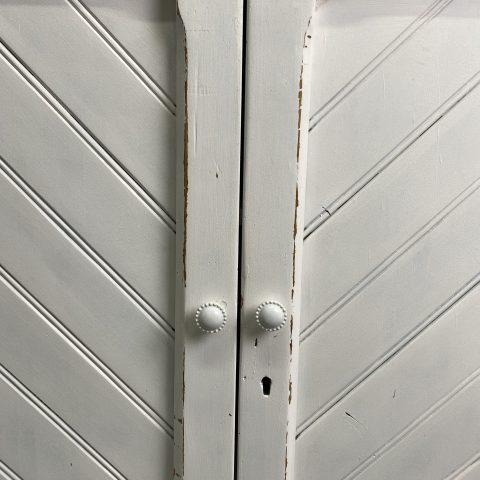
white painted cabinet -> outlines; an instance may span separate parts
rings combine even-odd
[[[478,248],[480,200],[480,0],[276,0],[105,0],[0,0],[0,479],[13,480],[324,480],[480,480],[480,252]]]

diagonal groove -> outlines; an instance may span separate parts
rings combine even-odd
[[[480,464],[480,452],[479,452],[473,456],[469,459],[462,465],[449,475],[442,480],[456,480],[460,478],[460,476],[466,473],[471,469],[478,467]]]
[[[341,209],[374,180],[379,175],[387,169],[392,164],[408,149],[412,146],[435,125],[454,109],[459,104],[479,86],[480,82],[480,70],[471,77],[444,102],[421,123],[417,127],[411,131],[392,149],[367,171],[350,187],[339,195],[312,220],[306,226],[304,232],[304,240],[314,233],[337,212]],[[324,215],[326,211],[329,215]]]
[[[173,438],[173,427],[151,407],[135,392],[110,368],[98,357],[73,333],[42,304],[15,279],[11,274],[0,265],[0,280],[21,300],[32,310],[68,345],[77,353],[101,376],[106,379],[107,382],[115,387],[116,391],[126,398],[131,404],[157,428],[164,432],[168,437]]]
[[[80,251],[84,255],[101,270],[108,279],[117,286],[117,287],[155,326],[159,328],[169,337],[173,340],[174,336],[173,327],[157,312],[153,306],[149,304],[145,298],[141,295],[101,256],[39,195],[33,189],[25,180],[12,169],[4,159],[0,155],[0,171],[10,182],[17,189],[22,192],[33,205],[45,215],[66,238],[77,246]]]
[[[390,57],[423,26],[433,19],[447,7],[453,0],[436,0],[405,29],[377,55],[318,110],[311,116],[309,130],[310,132],[340,103],[348,96]]]
[[[387,441],[354,469],[340,480],[353,480],[393,449],[405,439],[440,411],[458,395],[472,385],[480,376],[480,368],[472,373],[442,397],[423,413],[413,420],[392,438]]]
[[[0,459],[0,473],[4,475],[3,476],[9,480],[24,480],[15,472],[5,463]]]
[[[116,480],[129,480],[119,471],[91,445],[40,399],[23,384],[10,372],[0,363],[0,379],[12,389],[25,401],[33,408],[37,411],[70,441],[101,468],[112,478]]]
[[[306,419],[297,429],[297,439],[314,426],[317,421],[329,413],[332,409],[361,385],[400,353],[408,345],[431,326],[448,311],[456,305],[469,293],[480,284],[480,273],[478,273],[452,295],[441,305],[429,315],[416,327],[402,337],[383,355],[368,366],[358,375],[338,394],[326,403]]]
[[[175,233],[175,221],[165,208],[160,205],[152,195],[135,177],[131,172],[126,169],[100,141],[46,85],[8,46],[0,37],[0,56],[26,83],[59,117],[71,130],[75,132],[96,155],[109,169],[122,184],[141,201],[143,205],[168,227],[171,231]]]
[[[151,76],[141,64],[136,59],[118,40],[81,0],[65,0],[75,11],[125,64],[129,69],[140,81],[171,114],[175,116],[175,104],[172,98],[166,92]]]
[[[333,317],[339,311],[379,277],[393,264],[408,251],[418,242],[444,221],[450,214],[464,202],[477,192],[480,187],[480,176],[444,207],[425,224],[412,235],[402,244],[354,285],[329,307],[325,310],[311,323],[301,332],[300,341],[303,342],[308,338],[318,329]]]

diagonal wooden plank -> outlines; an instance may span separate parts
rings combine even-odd
[[[458,468],[447,477],[443,480],[475,480],[479,478],[480,470],[480,453],[477,453]]]
[[[441,13],[426,24],[419,35],[412,37],[392,56],[335,109],[310,133],[307,185],[307,201],[306,224],[310,223],[325,207],[328,211],[332,202],[355,185],[365,174],[418,126],[423,122],[463,84],[469,80],[480,68],[480,41],[477,34],[480,17],[474,5],[466,0],[458,0],[449,4]],[[321,77],[313,80],[321,84],[325,79]]]
[[[314,480],[320,474],[332,480],[456,478],[475,472],[480,438],[468,421],[469,414],[478,423],[478,378],[480,362],[476,347],[479,272],[476,213],[479,207],[478,133],[469,127],[477,124],[480,108],[478,87],[480,64],[478,34],[480,19],[478,9],[466,0],[435,2],[420,27],[393,47],[361,71],[326,100],[324,114],[310,134],[308,202],[305,254],[303,310],[305,318],[301,347],[297,477],[303,480]],[[329,3],[323,3],[325,22],[332,21],[325,32],[318,32],[317,42],[323,39],[322,54],[331,46],[328,30],[348,42],[357,39],[361,57],[367,55],[366,43],[379,44],[373,10],[361,16],[362,28],[352,22],[355,12],[345,20],[328,16]],[[394,9],[385,2],[375,2],[378,16],[383,8],[385,24],[396,23]],[[319,73],[317,88],[327,83],[331,72]],[[357,32],[366,31],[375,38],[359,38]],[[462,175],[463,180],[445,194]],[[334,80],[325,89],[332,93]],[[419,24],[419,16],[407,29]],[[382,255],[387,244],[390,253]]]
[[[432,406],[408,424],[400,431],[377,449],[367,458],[359,464],[350,472],[346,475],[342,477],[342,480],[353,480],[371,465],[376,462],[381,460],[382,456],[386,455],[408,436],[421,427],[436,414],[441,409],[446,406],[449,402],[454,401],[456,396],[460,394],[474,382],[477,381],[480,374],[480,369],[478,369],[470,375],[441,398]]]
[[[0,155],[0,172],[8,178],[25,196],[31,200],[32,204],[36,207],[70,239],[83,253],[103,271],[118,288],[150,318],[162,328],[166,335],[173,339],[173,327],[153,308],[118,274],[116,270],[112,267],[63,219],[20,177],[16,174]]]
[[[310,431],[299,438],[301,459],[303,463],[317,451],[319,455],[301,470],[300,479],[315,478],[315,472],[322,470],[332,479],[352,480],[387,453],[424,424],[480,376],[480,354],[475,347],[478,324],[476,319],[480,295],[480,290],[476,288],[457,300],[433,325],[409,342],[404,349],[386,362],[379,371],[340,403]],[[421,383],[422,391],[417,389]]]
[[[69,5],[74,9],[107,44],[113,51],[127,66],[137,77],[142,83],[158,100],[172,115],[175,115],[175,105],[174,101],[160,85],[153,80],[151,76],[137,60],[99,20],[83,2],[79,0],[66,0]]]
[[[148,75],[174,101],[176,94],[176,26],[177,4],[176,0],[137,0],[133,2],[129,0],[108,0],[108,2],[99,2],[95,0],[80,0],[107,30],[115,37],[142,67]]]
[[[465,219],[479,208],[480,194],[477,188],[476,194],[463,203],[448,220],[442,222],[398,263],[384,274],[336,316],[335,321],[328,323],[302,344],[301,353],[301,365],[316,365],[316,369],[302,369],[300,377],[301,393],[299,404],[299,434],[311,427],[313,423],[325,414],[380,368],[387,359],[395,355],[416,336],[436,320],[478,283],[480,266],[479,261],[473,261],[477,247],[475,239],[479,233],[476,223],[465,225]],[[445,256],[446,248],[454,244],[460,248]]]
[[[454,469],[463,463],[465,459],[477,452],[480,446],[480,438],[478,434],[478,425],[480,421],[480,381],[478,377],[449,402],[445,405],[419,429],[415,430],[401,441],[397,446],[355,478],[362,480],[383,480],[387,478],[393,480],[421,480],[446,477]],[[424,452],[420,456],[417,452]]]
[[[89,131],[94,138],[122,165],[124,171],[137,180],[137,184],[173,218],[175,206],[175,118],[144,87],[136,77],[81,17],[65,2],[30,4],[27,8],[3,2],[0,6],[0,25],[3,41],[23,64],[28,66],[56,96]]]
[[[9,182],[0,174],[0,218],[3,227],[0,231],[0,264],[14,277],[50,312],[135,391],[139,393],[152,407],[171,423],[173,400],[170,395],[173,387],[173,341],[158,325],[124,294],[68,237]]]
[[[24,480],[16,474],[12,469],[1,460],[0,461],[0,473],[1,477],[5,480]]]
[[[41,92],[33,90],[24,82],[5,63],[0,61],[0,71],[4,88],[0,89],[0,108],[9,119],[0,130],[1,154],[7,159],[12,168],[44,198],[73,229],[83,236],[88,242],[126,281],[142,298],[168,322],[173,323],[174,303],[173,287],[168,287],[174,271],[174,260],[172,255],[175,243],[173,232],[136,194],[127,183],[123,182],[82,136],[61,116],[57,115],[54,106],[42,102]]]
[[[80,351],[65,337],[59,336],[46,321],[42,321],[40,316],[3,285],[0,290],[2,308],[2,326],[4,333],[1,338],[0,363],[31,392],[80,436],[104,459],[127,478],[153,480],[171,473],[173,446],[172,438],[126,396]],[[16,345],[26,345],[31,338],[41,339],[19,354]]]
[[[75,476],[80,472],[87,478],[93,480],[104,479],[126,480],[125,476],[119,471],[61,418],[6,369],[0,363],[0,389],[3,407],[0,411],[0,424],[3,431],[9,434],[0,436],[0,447],[3,454],[11,458],[19,472],[25,472],[29,477],[52,478],[51,475],[63,471],[63,475],[69,475],[71,471]],[[16,448],[8,439],[16,434],[20,444],[28,445],[28,437],[33,438],[36,451],[36,463],[23,461],[33,453],[30,451]],[[25,422],[23,427],[16,422],[15,418],[22,418]],[[55,463],[52,449],[60,454]],[[74,444],[74,448],[69,448],[68,443]],[[68,465],[74,470],[69,470]]]
[[[366,285],[376,269],[382,270],[382,266],[397,255],[409,241],[413,241],[443,209],[447,208],[463,191],[467,191],[473,180],[480,177],[480,165],[475,161],[480,141],[475,128],[480,102],[480,90],[473,91],[468,102],[453,110],[403,154],[401,162],[396,162],[383,174],[381,182],[373,182],[358,195],[354,203],[337,214],[335,221],[328,222],[305,243],[305,259],[302,309],[304,313],[302,331],[339,305],[362,285]]]
[[[377,176],[381,174],[409,148],[423,135],[445,116],[447,115],[462,102],[469,100],[469,95],[480,85],[480,71],[478,71],[451,96],[405,137],[377,163],[363,174],[351,187],[340,194],[328,205],[324,207],[322,212],[310,221],[310,223],[305,227],[304,236],[305,240],[326,222],[331,219],[334,214],[354,199],[357,194],[371,182],[375,180],[378,181]]]
[[[133,390],[107,365],[99,358],[56,318],[27,291],[0,265],[0,281],[2,282],[24,302],[28,305],[28,307],[36,312],[39,317],[51,327],[53,331],[63,339],[72,348],[78,352],[90,363],[110,382],[118,389],[119,393],[129,399],[135,407],[166,433],[169,437],[173,439],[173,429],[169,422],[166,420],[149,405]],[[3,322],[3,327],[7,322]]]
[[[413,36],[424,26],[442,11],[453,0],[435,0],[411,22],[391,41],[382,49],[369,61],[333,95],[324,103],[319,107],[316,108],[310,119],[310,131],[314,129],[328,114],[331,111],[349,95],[353,93],[358,86],[377,70],[386,61]],[[371,17],[381,14],[385,14],[385,6],[380,3],[374,6],[369,13],[368,5],[362,4],[359,11],[355,12],[361,17],[364,16],[368,17],[370,12]],[[394,16],[396,12],[393,4],[388,6],[389,14]],[[407,6],[412,9],[417,9],[420,5],[407,2]],[[389,19],[388,26],[390,31],[392,28],[392,20]],[[318,36],[322,36],[322,30],[317,28]],[[315,89],[312,93],[313,98],[315,98]],[[375,12],[376,7],[380,12]],[[319,72],[314,70],[314,75]],[[360,39],[356,37],[356,43]],[[350,24],[348,28],[353,28]],[[317,41],[321,42],[321,37]]]
[[[118,160],[92,133],[86,125],[80,121],[72,111],[49,89],[47,85],[36,76],[30,68],[26,66],[4,42],[0,38],[0,55],[4,61],[8,63],[21,77],[47,104],[51,108],[55,111],[64,122],[76,132],[97,155],[99,160],[104,162],[111,170],[113,174],[133,192],[144,204],[149,209],[160,219],[174,232],[175,230],[175,222],[172,216],[168,213],[164,207],[157,202],[137,179]]]

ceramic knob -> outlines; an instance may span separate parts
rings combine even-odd
[[[224,326],[226,322],[226,313],[223,307],[216,303],[212,302],[208,302],[200,306],[197,310],[195,316],[195,322],[198,327],[203,331],[207,333],[215,333],[220,331]]]
[[[287,318],[287,314],[286,310],[280,303],[273,301],[266,301],[259,305],[256,311],[256,320],[260,327],[267,331],[276,331],[282,328],[286,322]]]

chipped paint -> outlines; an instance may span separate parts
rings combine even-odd
[[[292,362],[293,350],[293,315],[292,313],[290,320],[290,340],[289,344],[290,358],[290,363]]]
[[[300,69],[300,73],[298,89],[297,129],[297,140],[296,153],[297,177],[294,212],[293,237],[292,274],[292,281],[291,298],[293,301],[295,288],[296,272],[295,273],[296,266],[296,247],[298,228],[297,221],[298,223],[299,193],[299,187],[298,183],[301,142],[302,113],[303,103],[303,86],[304,65],[305,61],[303,57]],[[312,18],[311,16],[307,24],[307,28],[304,34],[303,51],[308,47],[307,42],[312,38],[308,33]]]

